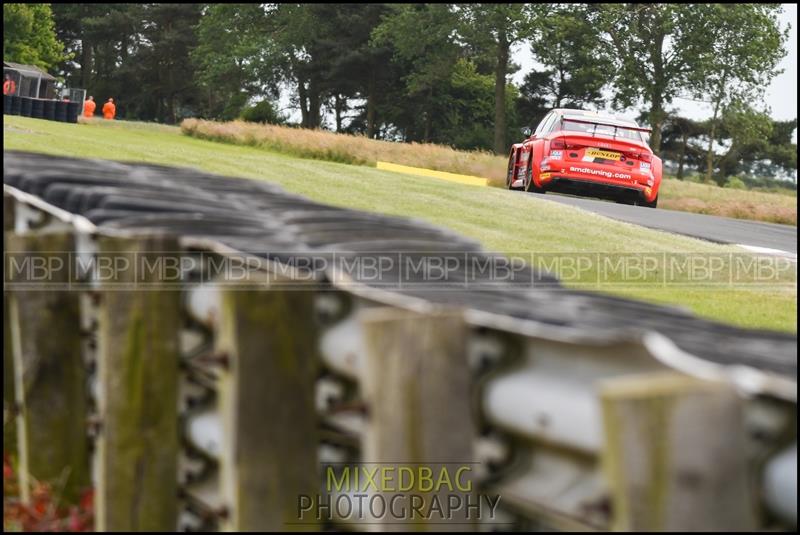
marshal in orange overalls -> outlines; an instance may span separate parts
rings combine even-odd
[[[89,99],[84,102],[84,117],[90,118],[94,116],[95,111],[96,107],[96,103],[94,102],[93,97],[89,97]]]
[[[7,77],[4,82],[3,87],[3,95],[15,95],[16,91],[16,84],[14,80],[9,77]]]
[[[115,116],[115,110],[116,112],[115,106],[113,102],[113,98],[109,98],[107,102],[104,105],[102,109],[104,119],[109,120],[113,120]]]

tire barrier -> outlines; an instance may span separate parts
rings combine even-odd
[[[32,99],[28,97],[21,97],[21,110],[20,115],[27,117],[32,117]]]
[[[485,253],[472,241],[449,231],[412,221],[325,206],[286,192],[270,183],[205,174],[195,170],[161,168],[153,166],[123,166],[97,161],[89,174],[33,173],[33,164],[5,166],[4,183],[38,196],[62,210],[83,216],[98,227],[119,228],[152,227],[215,239],[234,250],[251,250],[259,243],[266,250],[296,251],[300,246],[321,251],[336,245],[353,247],[352,256],[372,243],[397,251],[421,251],[433,246],[443,251],[459,250],[484,255],[491,261],[502,257],[494,253]],[[653,329],[668,337],[682,350],[709,361],[724,364],[733,363],[797,375],[795,337],[756,330],[749,330],[700,318],[679,309],[599,294],[562,288],[554,278],[525,268],[517,276],[541,285],[541,289],[512,291],[507,287],[481,287],[481,291],[461,292],[420,289],[411,284],[393,291],[405,297],[431,301],[450,306],[462,306],[523,321],[536,321],[586,332],[605,333],[622,329]],[[41,159],[51,166],[50,157],[24,155],[31,163]],[[15,151],[7,151],[6,162],[22,161]],[[296,221],[298,210],[306,214],[302,221]],[[251,207],[243,216],[242,202]],[[597,313],[578,313],[586,308]]]
[[[31,118],[44,119],[44,99],[32,98],[31,101]]]
[[[56,100],[43,100],[43,119],[54,121],[55,120],[56,104]]]
[[[78,123],[78,117],[80,113],[81,109],[81,102],[67,102],[67,122],[72,123]]]
[[[70,102],[58,100],[44,99],[4,95],[4,104],[3,113],[9,115],[20,115],[35,118],[62,122],[77,123],[82,110],[82,103],[78,102]]]
[[[476,289],[466,287],[462,263],[452,265],[454,287],[432,288],[424,282],[433,267],[402,274],[388,268],[380,282],[359,269],[399,254],[436,260],[463,255],[500,268],[499,257],[469,239],[419,221],[329,206],[291,194],[272,184],[171,167],[55,157],[9,151],[4,153],[4,183],[13,217],[6,223],[9,265],[98,266],[98,270],[57,270],[45,279],[55,288],[48,293],[25,287],[25,269],[10,275],[14,378],[56,365],[72,370],[17,391],[27,434],[60,446],[50,455],[20,455],[22,473],[71,474],[64,495],[89,480],[89,465],[95,466],[95,529],[270,531],[306,521],[298,518],[298,496],[318,494],[325,468],[351,465],[360,470],[396,462],[427,466],[445,464],[473,467],[476,496],[499,497],[500,518],[479,518],[480,527],[567,529],[669,530],[790,529],[796,521],[796,479],[789,477],[796,462],[796,336],[722,325],[680,310],[565,288],[556,280],[526,267],[517,276]],[[320,523],[347,530],[359,520],[367,530],[379,522],[362,517],[325,519]],[[51,425],[55,399],[68,408],[59,427]],[[107,261],[136,268],[100,274]],[[353,488],[323,496],[330,504]],[[37,445],[18,439],[18,446],[35,452]],[[94,452],[66,459],[62,451]],[[130,458],[148,459],[130,471]],[[127,291],[138,282],[144,291]]]
[[[67,122],[67,117],[68,103],[64,101],[55,101],[55,120],[61,122]]]

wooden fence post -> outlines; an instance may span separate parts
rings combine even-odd
[[[3,243],[4,263],[3,320],[4,327],[3,344],[4,369],[3,374],[3,398],[4,404],[3,421],[4,453],[13,453],[17,451],[16,444],[17,438],[16,431],[16,411],[14,387],[13,351],[11,337],[9,301],[9,296],[4,287],[8,281],[6,277],[7,271],[5,259],[7,249],[6,240],[6,233],[13,232],[15,221],[15,199],[10,195],[4,192],[3,197],[3,209],[4,231]]]
[[[18,409],[17,428],[21,498],[27,503],[30,499],[30,487],[34,479],[51,484],[67,503],[76,503],[81,492],[89,486],[89,454],[86,427],[87,404],[86,373],[81,351],[79,294],[67,286],[72,282],[71,253],[74,249],[74,238],[71,233],[42,231],[8,235],[6,266],[10,280],[15,285],[10,292],[10,311],[16,405]]]
[[[627,531],[653,530],[658,531],[749,531],[755,529],[754,506],[750,492],[741,400],[729,385],[704,381],[676,374],[666,373],[613,379],[604,382],[600,389],[605,435],[603,462],[612,495],[613,529]]]
[[[180,291],[176,288],[158,288],[164,281],[158,262],[165,255],[178,255],[178,241],[162,234],[128,238],[102,237],[98,239],[99,259],[115,262],[115,270],[102,274],[98,324],[98,409],[101,423],[95,456],[96,490],[96,528],[100,531],[173,531],[177,528],[178,506],[178,390],[179,334],[181,323]]]
[[[315,500],[320,488],[317,461],[317,421],[314,398],[314,388],[317,366],[317,342],[313,318],[313,291],[276,289],[255,285],[249,288],[239,287],[223,290],[220,324],[215,346],[217,355],[227,363],[227,371],[222,374],[219,386],[219,403],[223,424],[223,440],[220,467],[220,478],[223,500],[228,510],[222,522],[222,529],[234,531],[275,531],[316,529],[315,520],[301,522],[297,513],[301,494]]]
[[[425,315],[392,308],[374,308],[363,311],[361,316],[367,355],[365,370],[362,382],[369,415],[369,423],[363,449],[363,462],[368,465],[407,467],[417,471],[421,467],[432,468],[434,476],[444,468],[452,478],[460,468],[467,468],[471,474],[475,470],[473,446],[476,432],[471,412],[471,373],[468,365],[466,343],[468,328],[461,314],[455,311]],[[467,516],[466,509],[454,512],[451,521],[442,522],[434,515],[429,519],[412,518],[410,514],[404,518],[385,516],[375,521],[387,523],[382,529],[404,529],[402,523],[406,522],[416,530],[472,530],[478,513]],[[438,492],[424,492],[417,488],[413,492],[422,496],[427,510],[435,496],[444,502],[443,494],[460,495],[461,499],[476,503],[477,492],[452,492],[443,488]],[[389,501],[398,492],[383,492]],[[468,484],[474,485],[471,476]]]

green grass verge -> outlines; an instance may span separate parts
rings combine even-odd
[[[626,224],[530,195],[498,189],[462,185],[430,178],[402,175],[371,168],[296,158],[255,148],[212,142],[181,135],[177,127],[116,121],[74,125],[12,116],[4,116],[4,148],[79,157],[148,162],[199,168],[209,172],[267,180],[318,201],[370,211],[419,218],[454,230],[479,241],[488,249],[510,254],[527,252],[546,253],[718,253],[741,252],[732,246],[724,246]],[[608,293],[686,307],[703,316],[745,326],[796,332],[796,286],[761,287],[721,285],[701,287],[659,286],[655,284],[644,288],[607,288]],[[592,288],[597,272],[590,269],[573,285]]]

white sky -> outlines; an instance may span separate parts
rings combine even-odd
[[[782,4],[783,12],[780,17],[783,29],[788,23],[791,27],[788,41],[786,44],[787,54],[778,66],[785,71],[774,78],[765,95],[765,100],[770,109],[772,117],[777,120],[787,120],[797,118],[797,4]],[[678,98],[673,101],[672,107],[687,117],[698,120],[710,117],[711,109],[709,105],[704,103]],[[513,55],[513,61],[522,67],[512,78],[517,85],[522,84],[525,75],[536,65],[527,44],[519,45]],[[633,118],[638,114],[634,113],[622,114]]]

